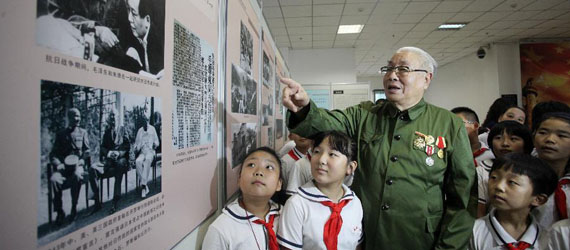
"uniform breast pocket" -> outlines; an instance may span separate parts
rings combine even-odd
[[[381,155],[380,151],[383,140],[383,136],[379,135],[372,135],[370,136],[362,136],[358,142],[359,160],[359,165],[377,166],[381,163],[380,159]]]

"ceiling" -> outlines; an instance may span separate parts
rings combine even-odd
[[[354,57],[358,77],[375,75],[397,48],[405,46],[415,46],[426,49],[442,66],[468,54],[474,54],[479,47],[494,43],[515,42],[528,39],[551,39],[570,38],[570,0],[426,0],[292,0],[262,0],[262,11],[278,48],[301,49],[344,48],[355,48]],[[336,34],[339,24],[366,24],[360,34]],[[456,31],[436,31],[437,26],[446,22],[469,22],[463,29]]]

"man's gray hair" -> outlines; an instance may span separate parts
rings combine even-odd
[[[397,50],[396,53],[408,52],[413,53],[419,56],[422,61],[421,66],[425,68],[435,76],[437,68],[438,65],[436,61],[430,54],[423,50],[419,48],[415,47],[402,47]]]

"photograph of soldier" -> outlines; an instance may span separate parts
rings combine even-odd
[[[240,66],[248,75],[252,75],[253,52],[253,38],[246,25],[241,21],[240,38]]]
[[[239,67],[233,64],[232,64],[231,87],[231,111],[234,113],[240,113],[244,114],[257,115],[257,84],[253,78]]]
[[[232,144],[232,148],[231,152],[232,156],[232,167],[234,168],[238,166],[242,162],[244,157],[252,150],[257,148],[257,123],[235,123],[231,125]]]
[[[37,229],[38,245],[42,246],[80,229],[142,200],[141,192],[147,197],[160,193],[162,188],[161,171],[161,144],[159,131],[161,127],[161,101],[156,98],[85,86],[41,80],[40,125],[40,169],[38,177],[38,210]],[[137,133],[146,127],[146,132],[155,127],[152,138],[152,150],[147,148],[146,136],[140,135],[137,141]],[[136,171],[136,161],[142,154],[144,159],[153,158],[148,166],[142,160],[142,171]]]
[[[271,82],[273,71],[272,63],[269,58],[266,52],[264,50],[263,52],[263,70],[262,74],[263,78],[263,84],[269,88],[273,88],[273,82]]]
[[[155,79],[159,79],[163,76],[164,60],[164,19],[165,5],[164,0],[37,0],[36,31],[36,43],[43,47],[54,50],[60,53],[132,72]]]

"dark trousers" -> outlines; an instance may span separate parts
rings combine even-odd
[[[103,174],[99,174],[97,171],[92,168],[89,168],[89,182],[92,189],[95,195],[95,199],[96,203],[100,203],[98,180],[102,178],[107,178],[114,177],[115,179],[113,193],[113,203],[115,204],[119,201],[121,193],[121,186],[123,175],[128,169],[128,160],[124,157],[116,159],[107,159],[104,166],[104,170]]]
[[[59,188],[54,188],[54,199],[53,197],[54,210],[57,212],[63,212],[62,207],[62,193],[64,189],[70,188],[72,201],[72,210],[75,210],[77,205],[81,185],[79,180],[75,173],[75,168],[77,167],[72,167],[66,166],[66,168],[61,172],[62,176],[66,178],[65,180]]]

